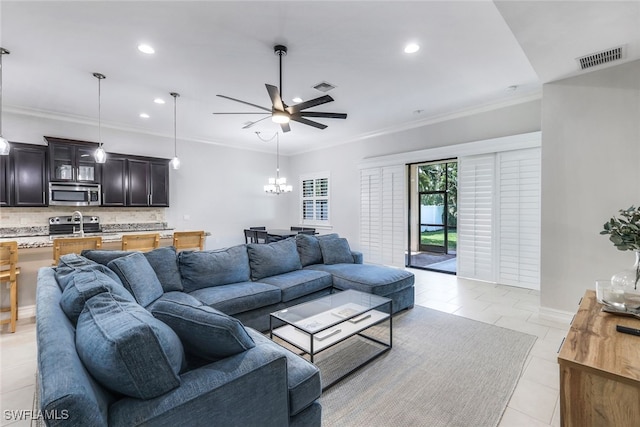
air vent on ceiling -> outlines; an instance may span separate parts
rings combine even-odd
[[[596,66],[610,62],[622,59],[625,55],[625,51],[624,46],[619,46],[614,48],[577,58],[581,69],[584,70]]]
[[[335,86],[327,82],[321,82],[312,87],[319,91],[323,92],[327,92],[335,88]]]

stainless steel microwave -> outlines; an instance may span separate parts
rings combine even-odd
[[[86,184],[55,182],[49,183],[49,205],[82,206],[99,206],[101,203],[101,188],[100,184]]]

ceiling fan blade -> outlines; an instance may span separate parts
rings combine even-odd
[[[341,113],[321,112],[301,112],[297,114],[303,117],[316,117],[327,118],[344,119],[348,118],[346,113]]]
[[[328,126],[323,124],[306,119],[298,115],[292,115],[291,114],[290,119],[297,122],[321,129],[324,129]]]
[[[271,109],[270,109],[254,104],[248,102],[233,98],[223,95],[218,94],[216,96],[230,100],[241,103],[247,105],[255,107],[265,111],[271,112]]]
[[[289,132],[291,130],[289,124],[290,123],[284,123],[280,124],[280,125],[283,132]]]
[[[249,122],[242,127],[242,129],[246,129],[250,128],[257,123],[266,119],[270,117],[271,116],[266,116],[266,117],[250,122]],[[260,114],[262,114],[261,112]]]
[[[310,100],[302,102],[298,104],[288,107],[287,110],[289,113],[294,114],[302,110],[334,101],[332,97],[328,95],[326,95]]]
[[[280,95],[278,88],[272,85],[266,84],[265,85],[266,87],[272,102],[273,108],[277,110],[284,111],[285,108]]]

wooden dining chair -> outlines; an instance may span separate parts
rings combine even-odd
[[[150,233],[146,234],[124,234],[122,237],[122,251],[135,251],[146,252],[155,249],[159,247],[159,241],[160,237],[159,233]]]
[[[303,229],[298,231],[298,234],[315,235],[315,229]]]
[[[256,243],[264,244],[269,243],[271,239],[266,230],[256,230]]]
[[[190,231],[174,232],[173,237],[173,245],[177,251],[185,249],[193,249],[197,248],[200,250],[204,250],[204,245],[205,233],[202,229],[202,231]]]
[[[63,255],[71,253],[75,253],[80,254],[84,250],[101,249],[102,245],[102,237],[99,236],[95,237],[62,238],[53,239],[53,265],[57,267],[60,257]]]
[[[0,283],[8,282],[10,285],[10,307],[0,308],[0,312],[10,312],[10,317],[0,321],[0,324],[9,324],[11,333],[14,333],[16,329],[16,322],[18,318],[18,296],[17,277],[20,273],[20,269],[17,265],[18,259],[17,241],[8,241],[6,242],[0,242]]]

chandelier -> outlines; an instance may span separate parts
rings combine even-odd
[[[279,166],[279,134],[277,131],[274,136],[276,139],[276,176],[268,178],[268,184],[264,186],[264,190],[266,193],[275,194],[287,193],[292,191],[292,186],[286,184],[286,178],[279,175],[280,171]],[[256,135],[262,140],[266,142],[271,141],[273,137],[267,140],[263,139],[259,134],[259,132],[256,132]]]

